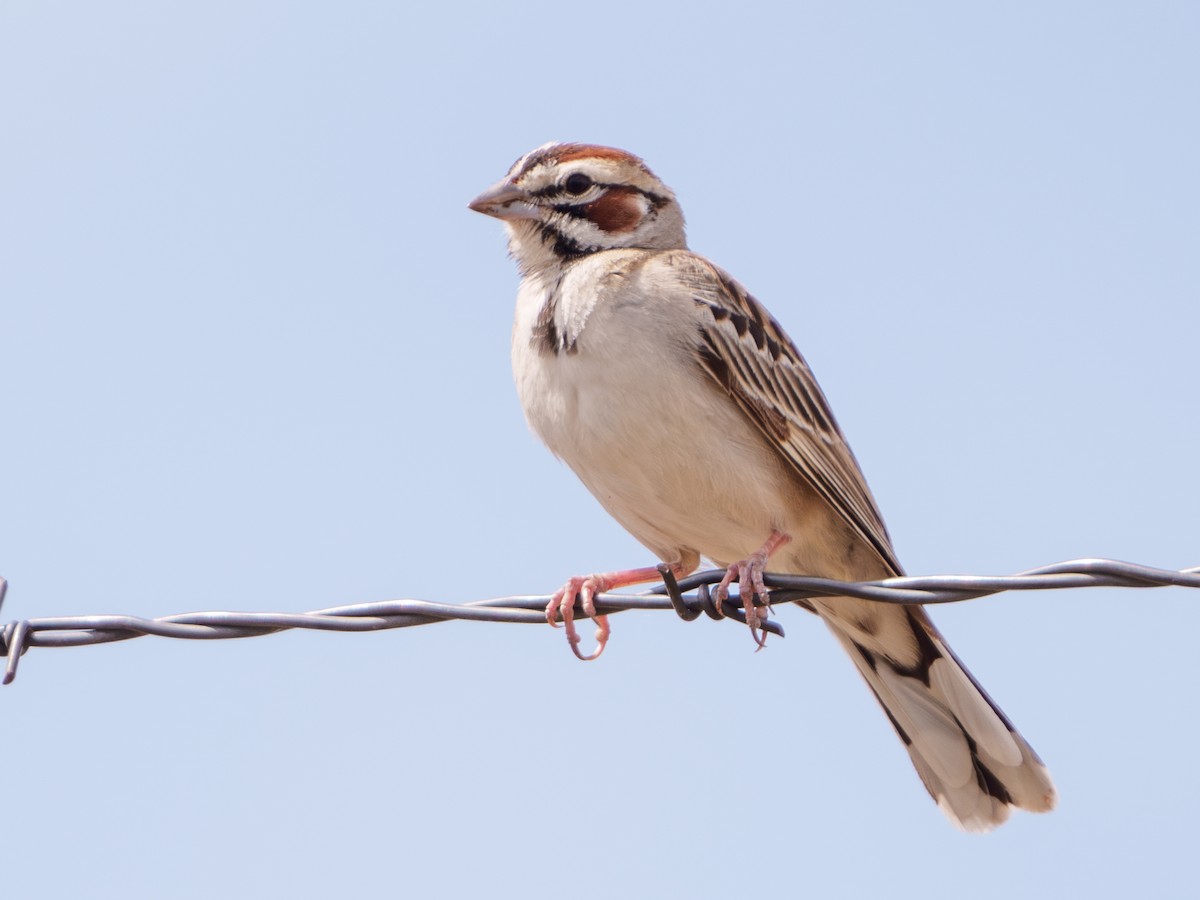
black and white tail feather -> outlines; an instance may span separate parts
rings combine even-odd
[[[922,610],[894,607],[892,615],[906,617],[917,638],[920,655],[917,666],[900,665],[885,652],[863,646],[828,612],[836,603],[822,606],[822,615],[869,685],[902,740],[921,779],[940,809],[955,824],[966,831],[985,832],[1005,822],[1014,807],[1036,812],[1050,811],[1056,802],[1055,792],[1048,771],[1038,756],[947,645]]]

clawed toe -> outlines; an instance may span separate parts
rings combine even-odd
[[[730,564],[716,591],[718,601],[728,600],[728,587],[736,580],[739,586],[745,618],[758,649],[765,647],[767,632],[761,628],[770,610],[768,593],[764,581],[764,571],[772,553],[791,540],[790,536],[774,530],[760,549],[743,560]]]
[[[594,601],[595,595],[611,588],[604,576],[593,575],[585,577],[571,577],[564,586],[556,592],[546,607],[546,619],[551,626],[558,627],[557,620],[560,616],[572,651],[580,660],[588,661],[596,659],[602,654],[611,632],[607,615],[597,615]],[[597,623],[596,635],[597,645],[593,652],[585,655],[579,649],[581,638],[574,624],[574,608],[576,597],[579,597],[584,613]]]
[[[585,661],[597,659],[606,647],[611,631],[607,615],[596,613],[595,596],[611,590],[663,576],[664,567],[673,577],[684,572],[679,563],[664,566],[571,577],[552,597],[545,609],[546,621],[555,628],[561,620],[571,650],[578,659]],[[791,539],[787,536],[774,531],[762,548],[744,560],[730,564],[715,592],[718,604],[728,599],[729,587],[736,581],[739,587],[746,622],[759,650],[765,646],[767,632],[762,627],[769,612],[769,597],[764,581],[765,567],[773,551]],[[589,655],[579,649],[581,638],[575,625],[575,604],[577,597],[584,615],[595,620],[597,645]]]
[[[561,617],[571,649],[578,658],[585,661],[597,659],[602,653],[611,634],[607,615],[597,614],[595,604],[596,595],[630,585],[656,580],[661,576],[660,567],[650,566],[606,573],[572,577],[552,598],[546,607],[546,618],[551,625],[557,627],[557,620]],[[584,614],[593,619],[597,626],[596,636],[597,646],[591,654],[583,655],[578,648],[580,638],[574,625],[575,601],[578,596]],[[667,564],[670,571],[677,576],[684,574],[684,569],[679,562]]]
[[[766,642],[766,632],[762,630],[762,624],[767,615],[759,613],[759,603],[769,613],[768,595],[763,581],[762,563],[756,565],[757,560],[753,557],[730,565],[716,591],[717,599],[722,602],[728,599],[729,587],[737,581],[745,618],[758,649],[762,649]]]

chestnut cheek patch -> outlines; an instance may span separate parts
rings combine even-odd
[[[629,189],[615,188],[609,190],[596,200],[585,206],[586,217],[602,230],[608,233],[625,233],[633,230],[641,223],[646,211],[646,200],[639,192]]]

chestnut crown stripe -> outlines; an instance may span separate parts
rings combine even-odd
[[[532,169],[545,163],[556,163],[560,164],[581,159],[594,159],[626,162],[636,165],[648,174],[652,174],[641,158],[620,149],[598,145],[580,144],[556,144],[540,148],[517,160],[510,171],[515,181]],[[515,171],[518,165],[522,166],[519,171]]]

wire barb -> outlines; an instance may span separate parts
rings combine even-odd
[[[8,657],[1,683],[8,684],[15,678],[20,657],[31,647],[64,647],[114,642],[150,635],[182,639],[205,640],[253,637],[290,629],[359,632],[410,627],[455,619],[544,625],[547,595],[527,595],[476,601],[462,605],[405,599],[342,606],[301,613],[199,611],[153,619],[116,615],[19,619],[0,628],[0,657]],[[1177,571],[1112,560],[1088,558],[1058,563],[1007,576],[942,575],[897,577],[873,582],[847,582],[806,576],[766,574],[770,604],[791,602],[813,611],[809,598],[847,596],[900,605],[952,603],[1010,591],[1097,587],[1145,588],[1171,586],[1200,588],[1200,566]],[[633,610],[672,610],[689,622],[703,613],[712,619],[730,618],[745,624],[742,599],[735,594],[718,604],[708,587],[720,583],[725,570],[709,570],[678,580],[666,569],[663,583],[639,595],[611,593],[596,596],[597,615]],[[784,631],[775,620],[766,620],[762,630],[782,636]],[[5,597],[7,582],[0,577],[0,605]]]
[[[672,566],[665,564],[661,564],[656,567],[663,578],[663,585],[674,610],[679,617],[685,621],[694,621],[700,614],[700,610],[690,609],[680,589]]]

